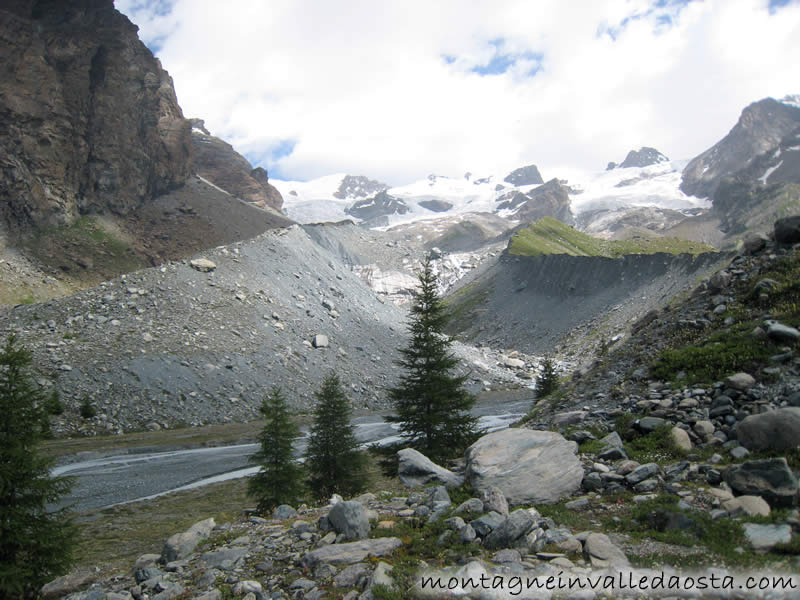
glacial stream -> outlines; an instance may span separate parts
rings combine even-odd
[[[155,498],[171,492],[191,489],[218,482],[247,476],[256,472],[259,468],[249,463],[250,456],[257,451],[257,445],[252,443],[217,447],[145,453],[133,453],[71,463],[54,468],[53,474],[75,477],[71,495],[62,503],[79,512]],[[506,428],[527,412],[531,404],[531,399],[517,400],[478,406],[471,411],[478,418],[479,426],[485,433]],[[353,418],[357,438],[366,446],[373,444],[385,445],[400,439],[395,425],[387,423],[380,415]],[[296,441],[295,452],[300,457],[305,450],[307,430]]]

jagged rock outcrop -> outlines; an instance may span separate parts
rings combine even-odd
[[[267,171],[260,167],[255,168],[229,144],[221,139],[210,135],[201,119],[192,119],[192,133],[191,137],[194,154],[194,168],[197,174],[229,193],[257,206],[266,206],[279,210],[284,202],[279,191],[269,183]]]
[[[610,162],[609,167],[616,168],[644,167],[670,161],[667,157],[656,149],[651,147],[642,147],[638,150],[630,150],[623,162],[612,167]]]
[[[408,212],[408,208],[403,200],[390,195],[385,190],[369,198],[355,202],[352,206],[348,207],[345,211],[348,214],[363,220],[367,221],[384,217],[394,214],[404,214]]]
[[[555,178],[525,194],[517,191],[510,192],[500,197],[497,210],[511,209],[515,219],[525,222],[532,222],[546,216],[553,217],[566,224],[574,224],[574,218],[570,209],[569,189]]]
[[[333,194],[334,197],[339,199],[356,198],[365,198],[379,193],[389,189],[388,185],[378,181],[370,179],[364,176],[358,176],[346,175],[342,180],[338,189]]]
[[[191,149],[190,126],[178,106],[171,78],[137,36],[137,27],[115,9],[112,0],[33,1],[16,0],[0,6],[0,156],[0,216],[10,224],[56,224],[72,221],[79,213],[107,212],[128,216],[144,202],[185,182],[191,171]]]
[[[793,105],[766,98],[750,105],[744,109],[736,125],[722,140],[692,160],[683,171],[682,177],[681,190],[687,194],[702,197],[715,197],[715,193],[724,177],[730,176],[748,166],[754,158],[766,152],[774,151],[785,137],[800,126],[800,109]]]
[[[542,184],[544,181],[536,165],[528,165],[514,170],[504,178],[505,182],[515,186]]]

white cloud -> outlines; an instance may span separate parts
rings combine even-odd
[[[733,126],[742,108],[754,100],[797,92],[796,57],[800,56],[800,2],[796,1],[770,14],[767,0],[725,0],[650,2],[643,0],[496,0],[492,3],[451,0],[359,1],[287,0],[220,2],[213,0],[116,0],[116,6],[140,27],[141,38],[153,47],[172,76],[184,114],[204,118],[209,129],[249,156],[264,157],[261,164],[281,178],[307,179],[335,172],[365,174],[397,185],[435,173],[455,175],[508,169],[535,162],[547,179],[564,167],[602,169],[609,160],[622,160],[629,149],[651,144],[672,158],[691,158],[720,139]],[[497,52],[520,58],[503,74],[480,76],[471,68],[490,65]],[[292,154],[276,160],[270,154],[289,140],[295,144]],[[526,75],[537,64],[541,68],[533,78]]]

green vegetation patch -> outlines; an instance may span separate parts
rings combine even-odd
[[[525,256],[536,256],[554,254],[564,254],[574,256],[596,256],[614,258],[631,254],[651,254],[660,253],[696,255],[716,251],[713,247],[701,243],[675,238],[654,237],[646,238],[641,237],[625,240],[602,240],[581,232],[551,217],[544,217],[518,232],[512,237],[509,247],[509,254]]]

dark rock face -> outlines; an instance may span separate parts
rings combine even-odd
[[[554,178],[543,185],[532,190],[527,194],[515,191],[500,197],[502,202],[497,206],[497,210],[510,209],[516,209],[513,216],[523,222],[531,222],[546,216],[554,217],[560,221],[570,225],[574,223],[574,218],[571,212],[568,188],[561,184],[558,179]]]
[[[787,217],[780,219],[774,224],[774,233],[776,242],[784,244],[792,244],[800,242],[800,215],[794,215],[796,216]]]
[[[796,130],[800,124],[800,108],[779,102],[771,98],[767,98],[750,105],[744,109],[736,125],[721,141],[692,160],[683,171],[681,188],[686,194],[702,197],[714,197],[722,179],[732,175],[748,166],[754,157],[776,149],[784,137]]]
[[[209,135],[201,120],[192,118],[192,145],[194,152],[194,164],[197,174],[233,195],[260,207],[268,206],[277,210],[281,208],[283,200],[279,191],[269,183],[267,171],[260,167],[255,168],[229,144],[219,138]]]
[[[666,156],[654,148],[650,147],[641,147],[638,151],[632,150],[628,153],[624,161],[618,165],[618,168],[643,167],[670,161]]]
[[[126,216],[151,198],[183,184],[191,172],[190,126],[178,106],[171,78],[137,36],[137,27],[115,9],[112,0],[17,0],[0,6],[0,152],[5,157],[0,171],[0,212],[9,225],[70,223],[80,213],[103,212]]]
[[[445,212],[451,209],[454,206],[450,203],[439,199],[432,199],[428,200],[420,201],[418,204],[424,208],[433,212]]]
[[[394,214],[404,214],[408,212],[408,208],[404,201],[388,194],[386,191],[382,191],[373,197],[358,201],[345,210],[346,213],[355,217],[365,220],[370,220]]]
[[[341,182],[339,187],[333,196],[339,199],[354,198],[365,198],[379,193],[389,189],[388,185],[376,180],[372,180],[364,176],[356,176],[346,175]]]
[[[517,186],[539,184],[545,183],[544,181],[536,166],[537,165],[530,165],[513,170],[509,175],[504,178],[504,182]]]

